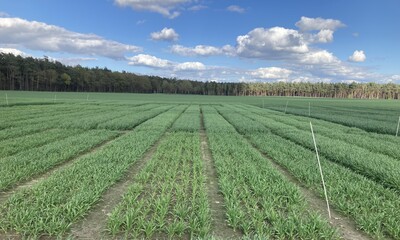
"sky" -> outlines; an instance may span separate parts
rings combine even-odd
[[[41,58],[45,57],[71,66],[78,65],[89,67],[106,67],[111,70],[182,79],[223,82],[355,82],[400,83],[400,0],[217,0],[11,0],[0,0],[0,52],[10,53]]]

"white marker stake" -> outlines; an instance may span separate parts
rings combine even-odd
[[[9,104],[8,100],[8,96],[6,92],[6,103],[7,107]]]
[[[397,123],[396,138],[398,135],[399,128],[400,122],[400,117],[399,115],[398,125]]]
[[[319,167],[319,169],[322,181],[325,197],[327,206],[327,210],[328,212],[329,218],[331,218],[331,214],[328,199],[327,192],[323,175],[318,152],[316,143],[315,136],[313,130],[312,124],[310,121],[310,124],[313,140],[315,148],[317,158]]]
[[[285,112],[284,113],[286,114],[288,104],[288,100],[285,107]]]

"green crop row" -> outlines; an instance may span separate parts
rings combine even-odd
[[[97,114],[101,114],[107,111],[107,110],[103,108],[99,108],[99,109],[91,111],[79,111],[71,113],[62,114],[58,114],[54,116],[41,116],[36,118],[28,119],[20,121],[17,121],[10,124],[10,127],[23,127],[38,124],[49,125],[55,128],[67,118],[74,119],[80,119],[81,117],[92,116],[96,116]]]
[[[146,166],[135,178],[135,182],[124,196],[122,201],[114,210],[109,218],[108,228],[112,235],[122,234],[129,239],[148,238],[159,236],[155,238],[181,238],[185,235],[191,238],[206,236],[210,231],[211,220],[205,185],[205,180],[200,148],[200,140],[199,133],[178,132],[168,134],[158,147],[156,153]]]
[[[76,116],[78,118],[82,116],[88,115],[92,115],[98,113],[104,112],[107,110],[106,108],[97,106],[98,107],[79,108],[78,106],[74,106],[70,107],[63,104],[64,108],[59,108],[58,111],[53,111],[50,106],[48,112],[47,109],[43,109],[41,113],[36,115],[18,120],[14,120],[11,118],[5,117],[3,121],[0,124],[0,126],[13,127],[22,127],[26,126],[40,123],[41,124],[47,123],[62,122],[66,115],[72,117]],[[19,115],[24,115],[24,113],[20,111]],[[76,109],[70,109],[74,107]],[[85,111],[81,110],[85,109]]]
[[[110,108],[108,106],[104,108],[107,109],[107,112],[103,112],[96,115],[85,116],[80,118],[69,118],[67,114],[66,118],[69,120],[63,120],[58,126],[65,128],[75,128],[92,129],[96,129],[99,125],[103,126],[109,122],[112,122],[117,119],[126,118],[133,118],[145,111],[150,110],[158,106],[154,104],[146,104],[144,105],[120,108],[122,107],[116,107]],[[98,128],[104,128],[100,127]]]
[[[77,112],[81,110],[74,105],[58,104],[50,107],[45,105],[21,106],[16,106],[9,108],[3,108],[1,111],[1,115],[4,122],[14,122],[44,116],[50,116],[61,115],[67,113]],[[87,110],[93,110],[93,108],[98,108],[98,106],[94,107],[89,107],[88,105]]]
[[[74,135],[58,141],[33,149],[21,152],[15,155],[0,159],[0,190],[6,189],[17,183],[28,179],[38,174],[45,172],[50,168],[54,166],[70,159],[81,153],[86,151],[107,140],[118,135],[118,133],[104,130],[95,130],[82,133],[76,131],[71,131]]]
[[[357,112],[350,111],[334,110],[330,109],[318,108],[313,107],[311,111],[311,117],[345,125],[351,127],[355,127],[363,129],[367,131],[389,134],[394,134],[396,130],[396,121],[398,118],[398,116],[393,116],[392,114],[388,114],[377,111],[374,112],[372,111],[367,114],[361,114]],[[308,108],[300,109],[288,108],[287,113],[306,116],[308,115]],[[282,108],[270,108],[278,111],[283,111]],[[378,119],[374,116],[386,116]]]
[[[200,124],[200,114],[199,105],[191,105],[185,112],[174,124],[171,129],[173,131],[177,131],[177,132],[181,131],[194,132],[199,132]]]
[[[32,125],[23,127],[14,127],[1,130],[0,131],[0,141],[6,140],[6,139],[10,140],[14,138],[23,136],[39,132],[43,131],[50,128],[51,127],[41,124],[34,124],[36,125]]]
[[[399,173],[400,169],[400,161],[379,153],[376,153],[340,140],[334,139],[321,135],[317,135],[320,154],[331,160],[349,168],[356,172],[381,184],[386,187],[400,191],[400,177]],[[302,130],[292,126],[283,123],[279,120],[274,120],[270,118],[264,117],[241,110],[243,114],[261,123],[275,134],[281,136],[307,148],[313,151],[314,147],[312,140],[310,137],[310,131]],[[318,125],[314,125],[314,129],[318,134]],[[290,116],[282,116],[281,119],[287,118]]]
[[[0,208],[0,229],[6,232],[14,231],[25,236],[62,235],[68,230],[72,223],[80,220],[94,204],[100,199],[103,192],[124,176],[128,167],[143,155],[166,130],[184,110],[186,106],[179,106],[143,123],[130,132],[116,139],[116,140],[95,152],[84,156],[68,167],[55,172],[51,176],[30,188],[21,190],[12,195]]]
[[[337,139],[348,143],[354,145],[367,149],[376,153],[381,153],[400,160],[400,148],[398,147],[400,143],[400,138],[395,138],[395,137],[386,135],[369,133],[362,130],[328,122],[321,120],[316,120],[311,118],[298,116],[290,116],[274,111],[251,107],[242,107],[242,109],[246,109],[254,113],[297,128],[301,130],[310,131],[309,122],[312,121],[314,125],[318,125],[318,130],[316,133],[333,139]]]
[[[223,194],[227,213],[226,213],[229,225],[242,231],[246,236],[277,239],[330,239],[337,238],[335,231],[315,213],[307,209],[307,205],[298,188],[287,180],[223,118],[217,112],[214,108],[206,106],[203,110],[206,130],[219,179],[219,185]]]
[[[30,149],[41,146],[50,142],[61,140],[69,136],[74,135],[80,133],[79,131],[73,131],[62,129],[52,129],[44,131],[35,133],[11,139],[7,139],[0,142],[0,159],[20,152],[26,152],[33,151]]]
[[[103,128],[113,130],[127,130],[132,129],[136,126],[150,118],[152,118],[172,108],[172,105],[163,105],[143,111],[138,114],[138,112],[132,111],[132,113],[122,117],[116,118],[112,120],[102,123],[98,124],[98,128]]]
[[[397,224],[400,222],[400,202],[398,194],[352,171],[347,168],[332,162],[328,161],[325,157],[321,157],[321,164],[324,172],[330,203],[343,213],[353,218],[360,229],[368,233],[375,238],[380,239],[388,236],[396,239],[400,239],[400,229]],[[269,129],[266,123],[251,119],[253,115],[250,111],[245,111],[241,109],[236,109],[237,111],[219,109],[220,113],[242,134],[248,138],[255,146],[290,171],[297,179],[316,192],[323,196],[320,177],[316,161],[315,152],[297,144],[293,141],[282,138]],[[302,136],[312,141],[311,133],[307,136]],[[288,128],[283,123],[281,125],[282,130]],[[317,138],[317,143],[319,146],[319,138]]]

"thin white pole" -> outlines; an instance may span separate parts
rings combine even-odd
[[[309,117],[310,115],[310,101],[309,103]]]
[[[315,148],[317,158],[318,162],[319,168],[320,173],[323,186],[324,193],[326,201],[329,218],[331,218],[331,214],[328,199],[327,192],[325,183],[323,175],[322,168],[320,162],[320,160],[317,147],[314,133],[311,121],[310,123],[311,131]]]
[[[285,107],[285,115],[286,113],[288,104],[288,100]]]
[[[398,125],[397,123],[396,138],[398,135],[399,128],[400,122],[400,117],[399,115]]]
[[[6,103],[7,107],[9,104],[8,100],[8,96],[6,92]]]

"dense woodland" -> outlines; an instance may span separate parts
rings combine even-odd
[[[367,83],[358,84],[354,83],[349,84],[341,83],[287,83],[283,82],[265,83],[222,83],[172,79],[153,76],[145,76],[132,73],[112,71],[106,68],[88,68],[80,66],[66,66],[59,62],[50,60],[46,57],[42,59],[27,57],[15,56],[11,54],[0,53],[0,90],[46,91],[108,92],[154,93],[215,95],[283,96],[331,97],[336,98],[361,98],[384,99],[399,99],[400,86],[392,83],[385,84]]]

